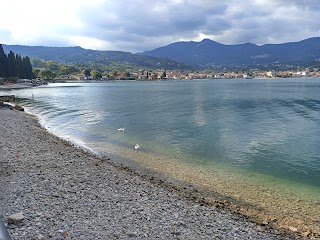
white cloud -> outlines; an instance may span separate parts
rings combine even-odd
[[[222,43],[231,44],[250,42],[258,44],[277,43],[292,41],[298,41],[310,37],[319,36],[320,30],[320,7],[318,1],[314,0],[245,0],[241,1],[235,0],[228,1],[208,0],[134,0],[119,0],[115,1],[109,0],[64,0],[47,1],[39,0],[12,0],[3,2],[0,25],[0,42],[10,44],[68,46],[73,45],[79,45],[86,48],[112,50],[121,50],[134,52],[151,49],[181,40],[203,40],[200,38],[208,38]]]

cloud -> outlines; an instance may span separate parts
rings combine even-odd
[[[148,50],[181,40],[192,41],[207,38],[226,44],[234,44],[248,42],[259,44],[278,43],[293,41],[298,41],[303,39],[320,35],[320,7],[318,1],[314,0],[245,0],[241,1],[235,0],[228,1],[208,0],[155,0],[151,1],[145,0],[119,0],[115,1],[109,0],[61,0],[51,1],[31,0],[27,1],[21,0],[13,0],[2,3],[2,20],[0,24],[0,42],[11,44],[40,45],[66,46],[77,45],[87,48],[106,50],[120,50],[134,52]],[[11,18],[13,12],[15,17]]]

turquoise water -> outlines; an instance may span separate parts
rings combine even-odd
[[[234,167],[291,181],[320,187],[320,80],[309,78],[294,79],[206,80],[143,82],[134,82],[74,83],[52,84],[38,88],[15,90],[4,93],[15,94],[23,104],[29,107],[30,111],[41,116],[46,127],[58,135],[76,139],[92,149],[101,152],[101,148],[95,148],[96,143],[106,142],[125,148],[133,148],[135,144],[139,143],[141,151],[206,165],[211,162],[217,162]],[[127,131],[123,133],[116,130],[121,127],[125,127]],[[32,104],[32,93],[35,97]]]

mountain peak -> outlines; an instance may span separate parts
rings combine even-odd
[[[207,38],[204,39],[200,42],[215,42]]]
[[[232,45],[227,45],[213,41],[206,38],[199,42],[179,42],[172,45],[165,46],[158,49],[149,51],[144,53],[146,55],[163,58],[171,59],[179,62],[196,66],[227,65],[254,65],[269,64],[271,65],[276,62],[280,62],[282,64],[297,64],[295,65],[318,61],[320,57],[320,49],[319,44],[320,38],[313,38],[304,40],[299,42],[279,44],[272,44],[259,46],[249,42]]]
[[[199,43],[201,43],[206,44],[204,43],[213,44],[219,44],[219,45],[222,43],[219,43],[210,39],[206,38],[204,39]]]

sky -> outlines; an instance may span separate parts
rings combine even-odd
[[[87,49],[128,51],[134,53],[153,49],[179,41],[200,41],[206,38],[225,44],[236,44],[250,42],[258,45],[300,41],[307,38],[320,36],[320,0],[27,0],[11,0],[1,2],[0,43],[14,45],[47,46],[80,46]]]

